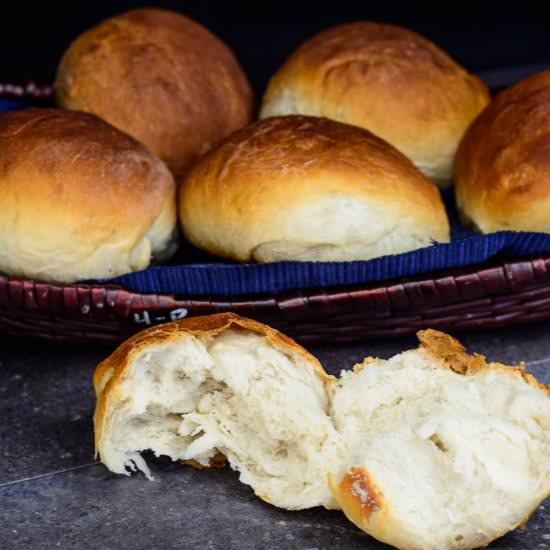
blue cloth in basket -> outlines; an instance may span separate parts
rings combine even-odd
[[[21,102],[14,100],[1,98],[0,101],[0,114],[9,111],[25,109],[29,106]]]
[[[140,292],[167,293],[180,295],[229,296],[248,294],[281,292],[286,290],[355,285],[408,277],[443,269],[463,267],[482,263],[497,257],[511,259],[550,252],[550,234],[504,231],[482,236],[477,234],[460,224],[450,189],[443,194],[451,224],[452,243],[436,244],[415,251],[363,261],[341,262],[283,262],[260,264],[208,263],[167,266],[157,266],[102,282],[120,285],[128,289]]]

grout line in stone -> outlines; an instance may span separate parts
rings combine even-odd
[[[77,470],[91,467],[99,463],[98,461],[90,463],[59,470],[19,479],[5,482],[0,484],[0,488],[1,488],[20,483],[22,483],[60,474],[66,473]]]

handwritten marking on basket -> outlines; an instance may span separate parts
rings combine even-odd
[[[136,324],[143,324],[150,325],[156,322],[159,323],[165,321],[173,321],[182,319],[186,317],[189,311],[185,308],[178,308],[173,310],[172,310],[165,316],[151,316],[147,310],[143,310],[141,313],[137,312],[133,314],[133,319]]]

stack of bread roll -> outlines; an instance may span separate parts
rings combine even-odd
[[[185,320],[152,328],[127,341],[97,367],[94,377],[97,399],[95,418],[96,450],[109,470],[123,475],[137,469],[153,477],[140,451],[146,450],[203,467],[220,463],[220,453],[260,498],[278,507],[295,510],[317,506],[341,509],[357,526],[378,539],[402,549],[467,549],[481,547],[526,522],[530,514],[550,493],[550,390],[519,368],[488,362],[480,355],[468,355],[455,339],[433,330],[419,332],[421,346],[386,360],[370,357],[337,379],[327,374],[316,359],[292,340],[265,325],[229,313]]]
[[[199,24],[182,15],[150,8],[130,11],[107,20],[77,37],[62,57],[54,86],[60,110],[36,111],[0,116],[0,164],[5,167],[0,174],[0,239],[5,245],[0,256],[0,269],[10,274],[62,282],[93,278],[108,278],[147,267],[153,261],[170,257],[178,243],[176,210],[184,236],[194,245],[216,255],[238,261],[271,262],[281,260],[365,260],[449,241],[449,223],[437,187],[450,184],[455,152],[465,130],[490,100],[486,87],[432,43],[413,32],[391,25],[363,22],[337,26],[309,39],[291,55],[270,81],[260,107],[260,121],[252,124],[253,97],[246,77],[229,48]],[[31,188],[22,183],[22,172],[30,175]]]
[[[149,8],[133,10],[107,20],[77,37],[62,57],[54,85],[60,110],[36,110],[0,116],[0,243],[0,270],[15,275],[60,282],[107,278],[147,267],[151,262],[169,258],[178,246],[178,224],[188,242],[218,257],[244,262],[363,260],[450,241],[448,219],[437,188],[450,185],[456,170],[456,200],[464,221],[484,233],[505,229],[548,232],[550,124],[550,72],[537,75],[508,89],[489,105],[488,89],[435,45],[412,31],[386,24],[359,22],[333,27],[307,40],[290,56],[269,82],[259,110],[260,121],[252,123],[253,101],[250,85],[231,50],[205,28],[181,14]]]
[[[240,261],[313,260],[362,260],[409,251],[438,242],[449,242],[448,219],[435,184],[446,187],[451,182],[454,155],[465,130],[489,102],[488,90],[481,81],[463,69],[436,46],[416,33],[398,27],[367,22],[338,26],[317,35],[303,44],[271,79],[261,105],[261,121],[231,135],[196,164],[182,184],[179,207],[181,225],[187,240],[211,253]]]
[[[59,282],[106,278],[146,268],[150,262],[170,258],[178,244],[176,189],[178,180],[196,160],[224,137],[250,121],[252,113],[252,93],[247,80],[232,52],[221,41],[200,25],[180,14],[158,9],[137,9],[112,18],[79,36],[67,50],[60,63],[55,88],[60,109],[34,109],[0,116],[0,270],[8,274]]]

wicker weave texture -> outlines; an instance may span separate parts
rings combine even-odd
[[[550,318],[550,258],[537,258],[529,260],[510,262],[498,266],[443,273],[434,277],[422,277],[410,281],[350,288],[287,292],[276,296],[254,296],[216,299],[192,298],[178,299],[172,296],[136,294],[120,288],[80,285],[58,285],[0,275],[0,330],[10,334],[62,341],[117,342],[147,326],[181,318],[225,311],[231,311],[269,323],[303,342],[341,342],[407,335],[428,327],[454,332],[470,329],[485,329]]]

